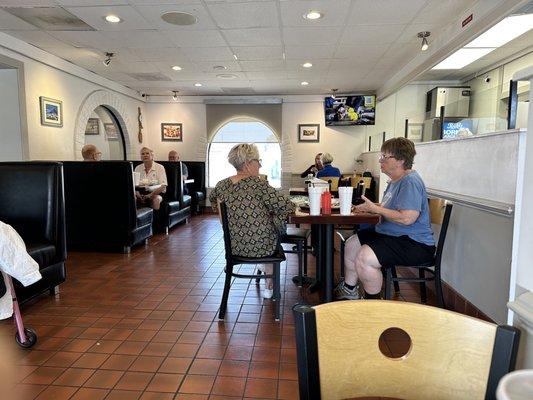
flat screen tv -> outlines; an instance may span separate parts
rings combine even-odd
[[[375,113],[376,95],[351,95],[349,96],[343,96],[327,97],[324,102],[325,114],[325,126],[340,126],[363,125],[375,125]]]

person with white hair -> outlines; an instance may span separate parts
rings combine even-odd
[[[144,147],[140,150],[141,159],[144,163],[139,165],[135,168],[135,172],[140,173],[140,182],[147,182],[151,185],[160,185],[158,188],[145,194],[142,194],[138,191],[135,192],[136,198],[138,199],[139,203],[147,205],[155,210],[159,210],[162,199],[161,193],[165,193],[168,184],[165,170],[162,165],[154,161],[154,156],[153,152],[150,148]]]
[[[330,165],[333,161],[333,157],[330,153],[324,152],[321,156],[321,160],[323,167],[322,169],[317,172],[316,176],[317,178],[326,177],[341,177],[341,174],[339,169]]]
[[[81,151],[82,155],[84,161],[101,161],[101,158],[102,154],[96,146],[91,144],[88,144],[84,145]]]
[[[231,149],[228,155],[228,161],[236,170],[236,174],[218,182],[209,197],[211,203],[216,212],[217,208],[217,201],[224,201],[229,211],[229,227],[231,238],[232,253],[237,256],[248,257],[267,257],[272,255],[277,251],[279,243],[278,235],[286,230],[286,220],[289,214],[294,210],[294,206],[288,197],[276,191],[267,181],[259,177],[259,170],[261,166],[261,161],[257,147],[253,144],[238,144]],[[263,298],[271,298],[273,294],[271,279],[268,279],[263,294]],[[268,265],[264,270],[266,274],[272,274],[272,265]]]

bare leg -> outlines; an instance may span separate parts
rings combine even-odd
[[[382,280],[381,266],[373,250],[368,245],[362,245],[357,255],[355,262],[355,268],[358,276],[363,285],[365,291],[369,294],[377,294],[381,292]]]
[[[267,275],[271,275],[273,272],[273,265],[271,264],[268,264],[264,265],[264,273]],[[268,289],[272,289],[273,287],[273,281],[271,278],[267,278],[266,280],[265,278],[265,288]]]
[[[151,205],[154,210],[158,210],[160,209],[160,205],[162,201],[162,197],[158,195],[155,195],[151,200]]]
[[[356,258],[358,253],[361,248],[361,245],[357,236],[358,235],[353,235],[346,241],[345,246],[345,253],[344,257],[345,265],[345,283],[351,286],[355,286],[357,284],[358,276],[356,269]]]

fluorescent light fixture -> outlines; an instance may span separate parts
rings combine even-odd
[[[118,23],[122,21],[121,18],[115,15],[108,15],[104,17],[107,22],[114,23]]]
[[[176,71],[181,71],[182,69],[183,68],[177,65],[174,66],[172,66],[172,69]]]
[[[302,81],[301,84],[302,86],[306,86],[309,85],[309,82],[305,81]]]
[[[307,63],[302,64],[302,67],[306,68],[310,68],[314,65],[313,64],[309,62],[305,62]]]
[[[323,17],[323,14],[319,11],[313,10],[311,10],[302,16],[306,19],[312,20],[316,20],[319,19]]]
[[[194,86],[196,87],[200,87],[203,85],[200,83],[195,83]]]
[[[460,69],[491,52],[496,48],[463,48],[460,49],[432,68],[432,70],[451,69]]]
[[[509,16],[497,24],[466,45],[465,48],[493,48],[502,46],[510,41],[527,32],[533,28],[533,14],[526,14],[520,15]]]

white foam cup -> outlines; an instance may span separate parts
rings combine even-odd
[[[351,215],[352,197],[353,193],[353,189],[352,185],[347,187],[338,187],[338,190],[340,202],[340,214],[343,215]]]
[[[323,191],[321,188],[317,187],[310,187],[308,189],[309,201],[310,215],[320,215],[321,197],[321,195]]]

